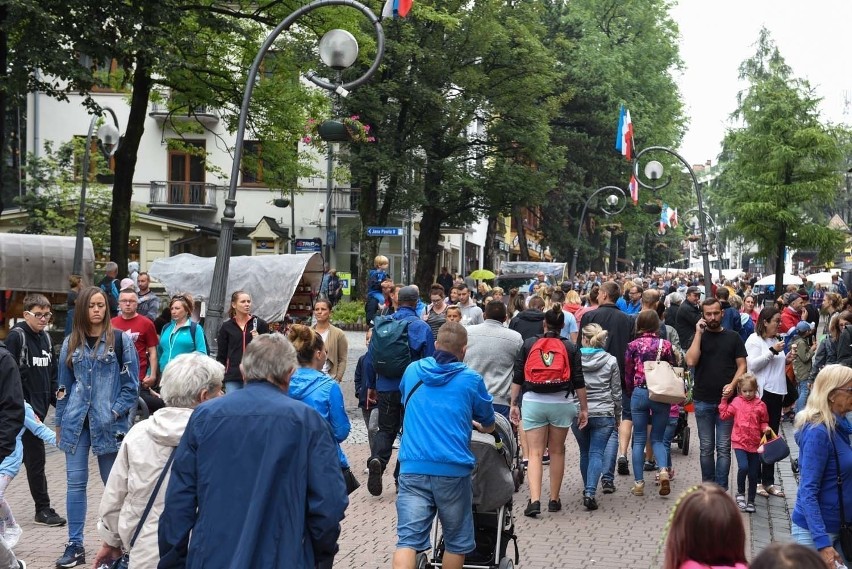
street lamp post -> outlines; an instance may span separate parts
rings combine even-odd
[[[626,204],[626,194],[620,187],[608,185],[600,188],[594,191],[585,201],[579,220],[579,224],[576,241],[573,254],[570,272],[572,279],[576,277],[579,247],[584,220],[589,204],[594,197],[600,193],[606,191],[610,192],[605,200],[606,204],[610,209],[605,206],[600,206],[606,215],[615,215],[623,211]],[[620,207],[614,209],[620,203]]]
[[[715,236],[716,242],[716,254],[719,265],[719,276],[720,280],[724,281],[724,274],[722,271],[721,246],[720,235],[718,227],[715,221],[708,212],[704,211],[703,215],[713,228],[713,236]],[[694,213],[701,214],[697,208],[692,208],[686,212],[684,216],[685,218]]]
[[[85,143],[81,175],[81,190],[78,217],[76,228],[76,239],[72,270],[73,275],[82,275],[82,264],[83,248],[86,224],[85,215],[85,206],[91,150],[91,144],[95,126],[104,112],[108,112],[111,116],[113,124],[106,123],[99,128],[97,132],[99,147],[106,160],[112,156],[118,148],[120,138],[119,123],[115,113],[110,107],[103,107],[100,113],[93,116],[90,122]]]
[[[370,8],[356,0],[315,0],[294,11],[276,26],[261,46],[248,73],[238,122],[229,188],[221,221],[221,229],[204,328],[208,346],[215,347],[215,338],[222,321],[224,309],[235,220],[236,197],[249,105],[259,69],[264,57],[278,36],[302,16],[316,9],[331,6],[345,6],[357,9],[372,23],[377,36],[376,55],[369,69],[361,76],[353,81],[345,83],[333,83],[320,78],[313,72],[308,72],[305,77],[319,87],[345,97],[350,90],[367,82],[378,69],[384,54],[385,39],[380,20]],[[328,54],[320,56],[337,65],[349,60],[353,61],[358,54],[343,53],[348,42],[325,41],[319,48]]]
[[[698,218],[701,237],[700,251],[703,263],[703,272],[709,288],[712,280],[709,259],[709,251],[705,221],[705,213],[700,186],[694,171],[687,161],[679,154],[673,150],[663,146],[651,146],[640,151],[635,155],[633,163],[633,173],[639,185],[644,188],[654,191],[664,188],[671,183],[671,176],[663,183],[658,186],[657,181],[662,179],[664,172],[663,164],[653,159],[647,163],[643,172],[645,178],[651,181],[651,185],[644,183],[640,176],[640,158],[648,153],[661,152],[671,155],[684,165],[690,175],[697,200]]]

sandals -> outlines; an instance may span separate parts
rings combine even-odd
[[[770,495],[778,497],[785,497],[785,493],[781,487],[775,485],[771,485],[767,487],[766,486],[765,491]]]
[[[768,498],[769,494],[766,489],[765,489],[763,484],[758,484],[757,486],[756,493],[757,495]]]

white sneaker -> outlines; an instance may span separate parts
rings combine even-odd
[[[4,540],[10,548],[14,548],[18,542],[23,532],[22,528],[18,525],[14,526],[8,526],[3,534],[3,538]]]

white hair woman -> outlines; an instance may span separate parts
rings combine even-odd
[[[98,528],[103,544],[95,559],[94,567],[115,559],[129,549],[131,539],[164,467],[181,438],[194,408],[203,402],[222,394],[224,366],[207,356],[197,352],[176,356],[163,373],[160,393],[166,406],[130,430],[124,440],[112,469],[100,504]],[[160,559],[158,544],[158,520],[163,509],[169,476],[167,474],[133,547],[129,568],[155,567]]]

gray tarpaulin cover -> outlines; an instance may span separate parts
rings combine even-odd
[[[314,291],[318,290],[322,274],[322,261],[318,253],[306,254],[243,256],[231,257],[226,298],[226,311],[229,306],[230,293],[237,290],[244,290],[252,295],[252,313],[269,322],[275,322],[283,320],[296,289],[304,274]],[[181,292],[191,293],[196,300],[209,301],[215,258],[206,258],[188,254],[180,254],[172,257],[155,260],[149,268],[149,274],[164,286],[169,295]]]
[[[0,233],[0,290],[27,291],[46,293],[67,293],[69,287],[68,278],[72,273],[72,269],[76,243],[75,237]],[[82,270],[84,279],[89,283],[93,283],[94,253],[90,238],[84,238],[82,253]]]

